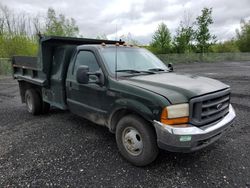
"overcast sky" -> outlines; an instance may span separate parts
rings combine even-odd
[[[232,38],[235,34],[235,29],[239,27],[240,19],[246,19],[250,20],[250,0],[71,0],[69,1],[63,0],[1,0],[2,4],[7,6],[14,11],[25,11],[34,16],[38,14],[45,15],[49,6],[55,9],[57,13],[62,13],[68,17],[71,17],[75,19],[80,29],[80,33],[85,37],[95,37],[98,35],[106,34],[110,40],[130,33],[131,37],[143,44],[150,43],[153,32],[156,30],[158,24],[162,22],[166,23],[173,36],[181,20],[188,14],[193,22],[197,16],[201,14],[201,9],[204,7],[212,7],[214,24],[210,27],[212,33],[216,35],[218,40],[224,40]]]

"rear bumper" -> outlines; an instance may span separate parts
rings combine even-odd
[[[157,140],[158,146],[162,149],[175,152],[190,152],[198,150],[203,148],[211,144],[220,138],[223,133],[226,132],[231,125],[236,115],[234,109],[230,104],[229,112],[224,118],[217,122],[212,124],[205,125],[201,127],[196,127],[190,124],[188,124],[184,127],[171,126],[163,124],[157,121],[154,121],[154,126],[156,130],[157,136]]]

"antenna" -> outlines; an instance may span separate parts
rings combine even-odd
[[[115,40],[117,41],[117,22],[116,25],[116,36]]]
[[[119,44],[120,43],[116,43],[115,46],[116,46],[115,49],[115,78],[117,81],[117,47]],[[116,42],[117,40],[117,23],[116,25]]]
[[[115,78],[117,81],[117,47],[119,44],[120,43],[116,43],[115,46],[116,46],[115,49]]]

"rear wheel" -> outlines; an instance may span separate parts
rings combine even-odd
[[[154,161],[158,154],[158,150],[155,131],[154,131],[153,127],[149,125],[146,121],[139,117],[134,115],[128,115],[121,119],[118,124],[116,130],[116,139],[117,145],[120,151],[120,152],[128,161],[137,166],[144,166],[149,164]]]
[[[40,97],[38,92],[33,89],[29,89],[27,90],[26,91],[25,96],[25,100],[28,112],[32,113],[33,115],[37,115],[41,113],[42,111],[42,102],[41,97]]]

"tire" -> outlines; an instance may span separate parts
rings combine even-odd
[[[26,89],[25,95],[25,99],[26,105],[28,112],[29,112],[34,115],[36,115],[41,114],[42,110],[42,101],[40,96],[38,92],[33,89],[28,89],[27,91]]]
[[[158,155],[158,149],[155,131],[151,125],[147,122],[141,118],[137,116],[133,115],[129,115],[124,117],[118,122],[118,124],[116,128],[116,139],[117,145],[122,156],[126,159],[131,163],[137,166],[145,166],[149,164],[155,160]]]
[[[43,114],[47,114],[49,112],[50,108],[50,104],[46,102],[43,102],[42,105],[42,112]]]

